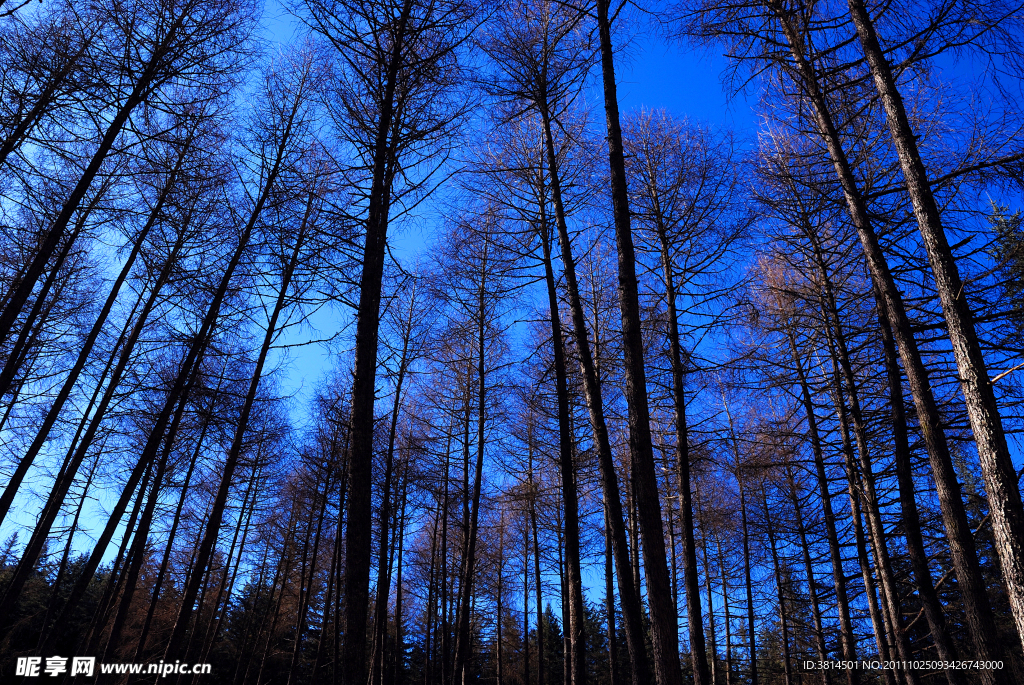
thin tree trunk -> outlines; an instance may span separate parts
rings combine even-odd
[[[252,478],[251,489],[252,498],[249,502],[249,491],[243,498],[242,506],[228,555],[224,574],[213,605],[213,610],[216,617],[207,631],[200,654],[200,661],[207,662],[210,652],[218,637],[229,607],[221,605],[225,598],[231,599],[241,565],[258,494],[258,482],[261,475],[258,471]],[[230,567],[232,558],[235,566],[231,572],[229,582],[227,571]],[[237,555],[235,554],[236,542],[238,547]],[[193,677],[195,683],[199,675]],[[241,533],[241,541],[237,540]]]
[[[310,189],[300,228],[290,257],[284,268],[274,308],[266,328],[256,362],[241,409],[231,445],[226,455],[219,485],[198,552],[193,576],[184,588],[181,604],[168,644],[164,660],[169,662],[178,656],[191,618],[198,591],[218,537],[235,469],[241,455],[244,440],[265,363],[276,333],[278,321],[287,301],[288,292],[304,241],[315,198],[314,190]],[[301,96],[294,99],[280,140],[278,144],[272,167],[242,235],[229,274],[240,258],[243,246],[247,244],[283,165],[285,153],[291,137],[291,132],[302,100]]]
[[[529,579],[530,531],[528,527],[524,525],[524,565],[523,572],[524,576],[523,595],[523,662],[522,680],[524,685],[530,685],[530,658],[529,635]]]
[[[170,530],[168,534],[168,541],[154,585],[145,621],[139,635],[134,658],[134,662],[140,662],[144,653],[146,642],[155,612],[161,590],[169,568],[171,552],[173,548],[184,505],[193,473],[197,464],[207,431],[211,422],[211,416],[206,414],[201,426],[195,449],[192,453],[183,483]],[[223,372],[219,381],[224,382],[225,376]]]
[[[848,487],[855,545],[862,576],[879,658],[884,662],[890,662],[889,646],[886,639],[886,625],[878,604],[875,580],[868,557],[863,527],[860,493],[858,488],[859,474],[854,459],[854,451],[850,434],[850,421],[841,380],[834,331],[827,327],[825,332],[832,369],[831,375],[832,397],[838,421]],[[883,673],[888,685],[895,685],[895,676],[892,669],[887,668]]]
[[[387,601],[390,591],[390,583],[383,584],[385,560],[388,549],[388,522],[391,516],[390,508],[391,488],[395,445],[402,395],[402,389],[409,362],[409,351],[415,307],[415,287],[408,302],[408,313],[403,332],[403,345],[400,358],[393,405],[390,420],[387,449],[385,455],[384,479],[381,508],[379,517],[381,522],[378,544],[377,576],[378,582],[374,622],[373,659],[371,665],[370,679],[371,685],[383,681],[384,658],[383,654],[387,621]]]
[[[504,685],[502,630],[503,618],[503,587],[504,571],[505,529],[504,510],[500,522],[500,529],[498,549],[498,556],[496,570],[497,575],[496,610],[496,641],[495,645],[496,657],[496,685]]]
[[[142,483],[125,527],[125,532],[109,573],[103,594],[92,617],[88,630],[79,643],[88,647],[88,652],[96,652],[99,636],[106,621],[109,607],[119,588],[124,577],[122,568],[131,561],[127,554],[132,536],[152,473],[152,468],[147,468],[142,479]],[[44,650],[48,649],[50,639],[56,635],[52,630],[50,636],[44,639]],[[67,609],[66,605],[56,625],[62,625]],[[135,492],[126,493],[130,499]],[[119,523],[123,511],[117,517]]]
[[[407,493],[410,465],[407,457],[403,467],[402,488],[400,511],[400,521],[398,531],[398,554],[396,588],[395,621],[396,626],[394,671],[393,680],[393,685],[404,685],[405,673],[404,619],[403,608],[403,588],[402,579],[404,563],[404,546],[406,526],[406,515]]]
[[[889,402],[893,429],[894,461],[898,484],[904,532],[918,594],[939,660],[952,663],[958,659],[955,647],[947,631],[944,614],[932,579],[922,535],[913,479],[910,449],[902,386],[902,379],[895,342],[885,308],[885,302],[877,288],[873,288],[879,316],[879,327],[883,343],[889,388]],[[958,669],[948,668],[945,672],[948,685],[963,685],[963,676]]]
[[[679,600],[678,575],[677,552],[677,545],[675,529],[675,508],[672,502],[677,496],[666,495],[668,528],[669,552],[669,564],[673,605],[676,606],[678,612]]]
[[[710,657],[705,657],[710,664],[710,683],[714,685],[717,681],[718,660],[717,649],[717,640],[714,609],[713,605],[712,582],[711,568],[708,559],[708,536],[702,520],[700,525],[702,534],[702,551],[705,579],[705,590],[707,594],[707,599],[709,626],[709,641],[704,649],[710,648]],[[699,607],[699,593],[695,597]],[[691,649],[695,648],[691,644]]]
[[[605,602],[608,650],[608,685],[618,685],[617,636],[615,614],[614,574],[611,535],[610,526],[607,519],[607,506],[604,511],[605,529]]]
[[[751,685],[758,685],[757,653],[752,585],[750,551],[748,523],[745,490],[742,478],[738,475],[740,466],[737,463],[737,480],[740,497],[741,519],[743,546],[744,568],[747,607],[748,639],[750,667],[750,679]]]
[[[792,330],[788,330],[787,335],[793,362],[801,390],[801,399],[804,406],[818,486],[831,561],[840,625],[841,644],[843,660],[852,661],[856,660],[856,642],[853,634],[845,572],[836,527],[836,520],[832,504],[816,416],[809,386]],[[854,685],[860,680],[856,669],[846,669],[847,685]]]
[[[632,477],[632,471],[628,473],[626,500],[630,551],[630,577],[637,597],[642,601],[642,586],[640,570],[640,550],[639,529]]]
[[[471,601],[476,569],[476,554],[485,449],[486,397],[485,331],[486,326],[485,313],[486,286],[488,271],[489,243],[485,240],[478,292],[477,350],[476,369],[478,391],[477,422],[477,451],[473,483],[472,506],[468,530],[469,534],[463,571],[456,649],[456,672],[464,685],[469,684],[470,632]]]
[[[542,215],[539,228],[542,246],[544,271],[547,288],[555,377],[559,434],[559,453],[558,462],[561,479],[563,505],[565,509],[565,552],[567,560],[569,622],[565,627],[569,641],[570,651],[566,656],[569,661],[572,685],[584,685],[586,673],[584,646],[584,625],[582,579],[580,564],[580,542],[578,500],[573,453],[573,438],[570,423],[567,371],[561,319],[559,313],[558,296],[552,263],[551,241],[548,224],[542,207]],[[549,148],[548,163],[553,170],[552,148]],[[560,190],[555,190],[558,195],[560,203]]]
[[[452,436],[449,431],[445,453],[445,467],[441,545],[441,571],[439,576],[441,587],[438,624],[441,634],[440,645],[440,682],[444,685],[449,685],[449,659],[450,643],[448,609],[448,567],[449,551],[448,537],[450,498],[450,459]]]
[[[53,589],[47,605],[47,610],[42,623],[42,627],[36,649],[42,649],[44,639],[48,631],[51,615],[57,604],[57,596],[66,573],[75,534],[96,470],[99,464],[99,459],[95,459],[89,471],[68,533],[68,537],[57,572],[53,582]]]
[[[779,617],[781,626],[784,667],[784,678],[786,685],[792,685],[793,677],[791,660],[789,631],[785,603],[785,596],[779,558],[771,516],[766,494],[762,483],[761,489],[762,501],[765,513],[766,530],[769,541],[779,605]]]
[[[299,660],[305,629],[307,613],[316,575],[316,568],[323,525],[327,503],[327,494],[330,489],[329,476],[324,485],[324,495],[320,504],[314,541],[309,563],[310,567],[308,574],[308,585],[306,581],[307,574],[305,570],[306,560],[305,549],[303,556],[303,567],[300,577],[298,617],[292,655],[288,673],[288,685],[292,683],[298,669]],[[319,493],[318,488],[314,494],[314,505]],[[318,475],[316,482],[320,480]]]
[[[538,670],[537,675],[537,685],[544,685],[545,681],[544,664],[544,648],[542,591],[538,526],[536,508],[536,487],[533,480],[532,457],[532,429],[531,432],[531,439],[529,459],[529,480],[531,497],[530,502],[530,522],[533,536],[534,576],[536,603],[536,625]]]
[[[903,611],[899,601],[899,592],[885,539],[885,532],[878,503],[868,446],[867,430],[860,405],[858,390],[846,338],[839,316],[837,301],[820,242],[807,223],[805,232],[812,245],[823,289],[822,301],[826,322],[831,327],[830,349],[838,366],[836,373],[841,369],[849,402],[849,415],[852,419],[860,469],[861,496],[863,500],[883,598],[883,607],[891,635],[902,662],[912,661],[911,647],[903,624]],[[903,675],[908,685],[917,685],[918,680],[914,669],[903,669]]]
[[[805,527],[803,514],[801,509],[795,480],[791,468],[787,467],[787,478],[790,498],[794,508],[795,519],[801,548],[811,607],[815,644],[819,661],[826,661],[828,653],[825,640],[820,605]],[[829,679],[826,669],[821,669],[821,675],[822,685],[829,685]]]
[[[699,599],[700,595],[695,546],[690,471],[683,361],[676,302],[677,297],[673,266],[666,228],[663,222],[659,199],[655,197],[656,209],[656,224],[660,247],[667,301],[669,350],[672,374],[673,406],[675,414],[676,436],[676,452],[680,497],[680,509],[682,520],[684,583],[687,599],[687,617],[694,676],[694,685],[706,685],[709,681],[708,662]],[[674,550],[673,546],[673,570],[674,566]]]
[[[431,685],[433,670],[433,652],[432,643],[433,629],[436,616],[435,575],[437,552],[438,528],[440,516],[440,507],[434,517],[434,523],[431,538],[431,553],[429,570],[424,643],[424,685]]]
[[[256,622],[251,614],[257,612],[252,612],[244,618],[238,649],[239,658],[236,662],[235,669],[231,682],[236,683],[243,665],[247,667],[252,655],[252,649],[247,649],[251,628]],[[265,579],[270,549],[270,545],[266,545],[259,566],[260,570],[256,580],[256,592],[254,596],[255,603],[261,599],[263,584]],[[278,565],[276,572],[280,572],[280,566]],[[254,642],[259,639],[256,635]],[[276,584],[276,575],[274,580]]]
[[[110,661],[120,643],[122,629],[127,619],[134,595],[137,582],[147,550],[150,530],[155,508],[163,485],[171,449],[170,440],[174,437],[170,435],[168,443],[164,450],[158,463],[149,494],[138,525],[130,551],[131,561],[127,567],[124,578],[124,587],[102,657],[103,661]]]
[[[339,488],[338,519],[335,534],[336,577],[335,584],[338,589],[335,594],[335,603],[333,607],[332,657],[331,679],[332,685],[338,685],[341,663],[342,648],[340,642],[342,622],[341,618],[342,582],[342,553],[344,541],[343,531],[346,522],[344,517],[349,486],[349,468],[351,457],[351,423],[349,422],[345,430],[342,454],[343,462],[340,475],[341,479],[341,484]]]
[[[725,685],[731,685],[732,681],[732,660],[731,619],[729,599],[725,560],[722,550],[721,542],[720,538],[716,537],[716,544],[718,555],[722,588],[724,620],[726,657],[725,662]]]

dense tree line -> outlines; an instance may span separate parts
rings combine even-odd
[[[1020,135],[1024,5],[956,0],[911,3],[693,0],[645,5],[592,0],[289,0],[281,5],[298,31],[288,46],[263,39],[260,4],[246,0],[0,1],[0,675],[15,683],[18,658],[88,655],[103,663],[212,663],[212,675],[174,675],[178,682],[565,685],[797,683],[990,684],[1024,681],[1024,510],[1020,490],[1024,336],[1024,153]],[[683,49],[725,51],[724,83],[756,110],[757,131],[734,131],[664,110],[621,108],[617,86],[632,35]],[[809,667],[808,663],[882,661],[878,669]],[[154,682],[155,675],[124,675],[110,682]]]

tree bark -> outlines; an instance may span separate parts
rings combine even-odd
[[[623,523],[619,490],[604,411],[602,392],[596,370],[577,281],[575,264],[565,216],[551,122],[546,103],[540,103],[548,171],[550,178],[555,215],[555,220],[573,323],[573,334],[576,341],[584,383],[584,392],[601,474],[605,505],[609,510],[607,515],[612,531],[612,539],[624,624],[632,667],[634,685],[646,685],[649,677],[642,623],[640,598],[628,576],[629,562],[629,550]],[[661,544],[664,553],[664,540]]]

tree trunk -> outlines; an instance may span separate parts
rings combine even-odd
[[[677,295],[667,231],[659,210],[656,222],[665,281],[668,319],[669,354],[671,363],[673,399],[676,428],[676,458],[678,471],[680,508],[682,520],[684,582],[687,599],[687,615],[694,675],[694,685],[705,685],[709,683],[708,662],[700,606],[700,595],[695,546],[689,456],[684,379],[684,372],[676,301]]]
[[[593,357],[576,276],[575,264],[565,216],[550,117],[545,103],[541,103],[541,113],[544,132],[547,166],[550,177],[556,224],[573,323],[573,334],[576,341],[584,383],[584,392],[597,453],[605,504],[609,508],[608,517],[611,526],[621,604],[633,674],[633,685],[647,685],[649,671],[642,623],[640,598],[628,576],[629,552],[623,523],[619,490],[604,411],[602,392]],[[660,543],[664,552],[664,540]]]
[[[533,538],[534,576],[536,603],[536,625],[537,647],[537,685],[544,685],[545,681],[544,664],[544,644],[542,590],[539,541],[538,536],[538,526],[536,510],[536,487],[533,480],[532,463],[532,445],[531,443],[529,476],[530,494],[530,521]]]
[[[883,344],[889,389],[889,403],[893,428],[894,461],[899,490],[903,527],[918,594],[939,660],[953,662],[957,660],[957,653],[947,630],[943,610],[937,595],[928,564],[928,556],[924,545],[914,487],[909,441],[902,386],[902,378],[896,347],[885,306],[885,301],[876,288],[873,288],[879,319],[879,327]],[[949,668],[945,670],[948,685],[963,685],[963,676],[958,669]]]
[[[504,568],[505,536],[505,523],[503,510],[500,526],[498,549],[498,556],[496,569],[497,577],[496,600],[496,639],[495,643],[496,659],[496,685],[504,685],[502,630],[503,618],[503,590]]]
[[[524,685],[530,685],[530,658],[529,635],[529,580],[530,532],[528,527],[524,525],[524,558],[523,579],[524,583],[523,588],[523,631],[522,638],[523,660],[522,681]]]
[[[146,617],[136,645],[134,661],[141,662],[147,639],[163,584],[169,569],[170,559],[188,490],[210,423],[210,415],[206,415],[201,426],[195,449],[192,454],[172,521],[172,525],[168,535],[168,541],[154,585]],[[224,381],[226,374],[222,373],[220,381]]]
[[[817,589],[802,510],[800,506],[799,498],[791,467],[787,467],[787,477],[790,498],[794,508],[795,519],[802,553],[805,573],[807,579],[808,591],[811,606],[813,626],[817,656],[820,661],[826,661],[828,652],[825,641],[821,612]],[[829,679],[826,669],[821,669],[821,676],[822,685],[829,685]]]
[[[732,662],[731,619],[728,589],[725,560],[722,550],[721,542],[720,538],[716,538],[716,544],[718,555],[722,587],[726,654],[725,665],[725,685],[732,685],[732,675],[733,667]]]
[[[610,526],[607,519],[607,507],[605,507],[605,600],[608,652],[608,685],[618,685],[617,640],[615,613],[614,577],[613,560]]]
[[[836,527],[836,520],[832,504],[816,416],[809,386],[797,348],[794,334],[790,329],[787,333],[791,355],[801,390],[801,399],[804,406],[819,492],[833,572],[833,576],[840,623],[840,631],[843,660],[850,661],[856,660],[856,643],[853,633],[845,574]],[[854,685],[860,680],[855,669],[846,669],[847,685]]]
[[[973,538],[963,505],[962,494],[949,452],[941,419],[903,302],[869,218],[868,208],[859,188],[813,66],[805,55],[802,39],[788,16],[774,3],[772,7],[781,23],[808,96],[814,108],[820,134],[826,144],[854,226],[857,230],[874,286],[881,292],[907,377],[929,458],[950,550],[977,660],[995,660],[999,651],[987,627],[993,625],[993,618],[981,575]],[[984,685],[995,685],[994,675],[987,671],[978,671]]]
[[[307,556],[309,532],[304,547],[299,583],[299,601],[297,609],[297,623],[291,658],[289,666],[287,684],[291,685],[297,674],[311,594],[315,580],[319,549],[327,505],[327,497],[331,487],[330,474],[327,474],[324,483],[324,495],[320,497],[319,486],[322,477],[318,468],[315,481],[314,498],[311,504],[311,516],[315,511],[317,521],[311,553]],[[312,529],[312,520],[308,525]],[[309,567],[308,574],[306,568],[308,562]]]
[[[766,494],[762,483],[762,501],[765,513],[765,523],[771,553],[779,606],[779,617],[781,626],[784,667],[784,679],[786,685],[792,685],[793,678],[790,649],[790,642],[783,582],[774,530]]]
[[[394,173],[389,136],[395,114],[395,98],[413,1],[404,0],[385,75],[376,138],[372,152],[373,168],[356,316],[354,376],[352,391],[352,450],[350,460],[351,493],[348,499],[346,542],[345,594],[346,602],[345,639],[343,662],[344,682],[356,685],[366,681],[366,639],[372,535],[371,504],[374,414],[381,293],[391,198],[391,180]]]
[[[471,601],[475,576],[476,555],[485,447],[486,395],[485,334],[485,304],[489,244],[485,240],[478,293],[477,349],[476,370],[478,391],[477,422],[477,452],[473,480],[472,502],[466,547],[465,561],[462,571],[461,592],[456,645],[456,675],[464,685],[469,684],[470,627]]]
[[[840,379],[839,363],[837,357],[834,331],[827,327],[825,332],[832,369],[832,397],[839,427],[850,501],[851,515],[855,545],[864,583],[869,612],[874,632],[879,659],[885,662],[890,662],[889,647],[886,638],[886,626],[878,605],[875,580],[868,558],[863,526],[860,495],[858,487],[859,473],[854,460],[853,448],[850,435],[850,422],[843,389]],[[892,669],[887,669],[883,672],[888,685],[895,685],[895,676]]]
[[[196,558],[194,573],[184,589],[180,607],[164,657],[165,662],[178,657],[193,610],[198,591],[218,537],[235,469],[241,455],[243,444],[265,363],[274,339],[279,318],[285,307],[291,280],[298,263],[316,196],[311,189],[291,256],[285,265],[274,308],[266,328],[253,372],[245,395],[232,441],[225,459],[219,485]],[[236,252],[236,257],[240,258],[242,248],[248,241],[260,217],[265,202],[270,194],[282,165],[285,152],[301,99],[297,97],[294,101],[279,144],[273,166],[267,177],[263,191],[254,206]]]
[[[395,394],[390,420],[387,449],[385,456],[384,480],[380,516],[381,523],[378,544],[377,577],[378,581],[374,623],[373,659],[371,664],[370,679],[371,685],[382,684],[385,660],[383,654],[386,634],[387,618],[387,602],[390,591],[390,583],[382,583],[381,579],[385,577],[385,566],[388,549],[388,522],[391,516],[390,504],[394,454],[398,420],[401,406],[402,388],[409,362],[409,347],[411,340],[415,301],[415,287],[409,298],[409,311],[403,331],[403,344],[396,381]]]
[[[809,222],[804,225],[806,235],[812,246],[823,290],[821,301],[826,326],[830,327],[830,350],[833,355],[836,376],[841,369],[849,402],[849,415],[852,419],[860,470],[860,496],[863,501],[883,597],[883,607],[891,635],[901,661],[912,661],[911,647],[903,623],[903,611],[899,601],[899,592],[885,539],[885,532],[877,497],[869,452],[867,429],[860,405],[858,389],[846,338],[839,315],[836,297],[825,261],[822,245],[811,229]],[[914,669],[901,669],[908,685],[917,685],[918,679]]]
[[[940,214],[921,155],[898,88],[867,9],[861,0],[848,0],[850,13],[884,108],[919,228],[934,276],[957,366],[984,478],[996,548],[1009,601],[1020,638],[1024,639],[1024,510],[1016,471],[1009,452],[995,395],[975,328],[973,317],[955,261],[942,226]],[[999,659],[1003,650],[985,621],[989,616],[979,615],[980,622],[972,627],[985,632],[976,641],[979,660]],[[982,680],[994,677],[991,673]]]
[[[438,551],[438,531],[440,515],[440,507],[435,514],[431,540],[431,548],[430,565],[428,575],[428,587],[424,642],[424,685],[429,685],[433,682],[434,648],[432,641],[437,612],[436,607],[437,600],[435,590],[436,586],[435,577],[436,562]]]
[[[651,435],[633,240],[631,232],[627,185],[615,76],[608,0],[597,0],[597,16],[601,50],[602,78],[606,117],[611,191],[618,258],[619,302],[622,317],[623,363],[625,379],[625,394],[628,410],[629,438],[637,504],[641,530],[649,603],[655,669],[658,685],[679,685],[681,680],[676,613],[671,606],[671,593]]]
[[[405,673],[405,666],[403,596],[403,589],[402,580],[404,561],[404,545],[406,525],[406,511],[409,463],[405,461],[403,470],[401,504],[400,509],[400,520],[398,532],[398,556],[396,586],[396,594],[395,617],[396,628],[393,685],[404,685]]]
[[[709,626],[709,640],[705,649],[710,648],[710,657],[705,657],[710,663],[710,681],[712,685],[717,683],[718,658],[717,651],[717,638],[712,588],[712,575],[707,553],[708,535],[702,520],[701,524],[702,542],[702,555],[705,577],[705,590],[707,595]],[[696,597],[699,607],[699,593]],[[691,644],[691,649],[695,648]]]
[[[558,296],[552,263],[551,241],[548,224],[542,207],[539,231],[541,240],[551,328],[559,433],[559,454],[558,461],[565,514],[565,551],[567,562],[568,623],[565,627],[569,642],[570,650],[566,657],[569,661],[572,685],[585,684],[586,669],[584,646],[584,624],[578,502],[575,474],[573,437],[570,425],[570,412],[563,332],[558,305]],[[553,143],[548,140],[548,166],[554,171]],[[554,190],[556,197],[556,217],[560,203],[560,188]],[[552,187],[556,185],[557,171],[552,176]],[[544,129],[550,134],[550,124]]]
[[[743,543],[744,571],[747,607],[748,639],[750,666],[750,679],[751,685],[758,685],[757,653],[752,585],[748,521],[746,507],[745,491],[742,478],[738,475],[740,467],[737,463],[737,480],[740,497],[741,519],[741,526]]]

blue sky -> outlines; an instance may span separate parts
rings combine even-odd
[[[725,57],[708,50],[695,50],[681,43],[668,41],[640,22],[631,26],[631,35],[617,61],[617,76],[620,104],[623,115],[641,108],[656,109],[662,108],[677,116],[685,116],[717,128],[732,129],[741,141],[752,140],[756,127],[750,100],[742,95],[730,97],[722,84],[721,75],[726,65]],[[324,373],[334,368],[332,354],[324,347],[315,345],[294,350],[280,378],[281,389],[294,397],[292,416],[298,429],[308,418],[308,402]],[[390,238],[394,255],[412,262],[430,244],[432,219],[427,218],[415,227],[395,227]],[[284,8],[279,0],[267,0],[263,23],[265,35],[272,43],[285,44],[295,39],[303,28]],[[326,309],[312,320],[320,333],[331,334],[343,322],[338,319],[345,313]],[[601,92],[594,83],[587,95],[600,115]]]

